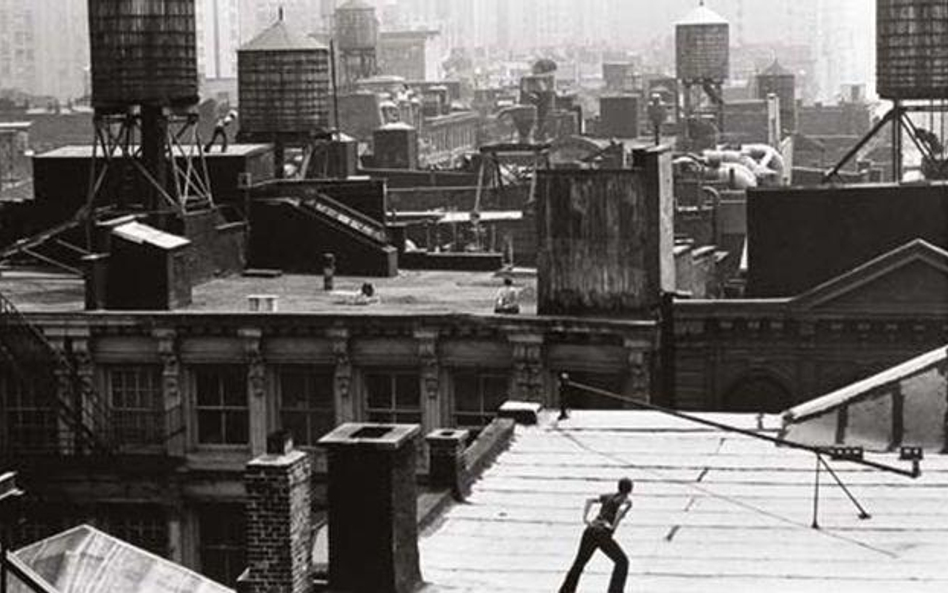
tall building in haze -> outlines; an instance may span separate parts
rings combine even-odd
[[[15,90],[37,96],[51,96],[63,102],[84,96],[88,91],[89,48],[88,33],[87,0],[0,0],[0,90]]]

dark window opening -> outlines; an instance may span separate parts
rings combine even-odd
[[[200,368],[195,372],[198,443],[205,444],[243,445],[249,442],[249,423],[246,368],[239,366],[215,366]]]
[[[331,431],[336,425],[334,402],[334,374],[332,369],[314,369],[306,367],[287,367],[281,370],[279,377],[280,405],[280,415],[283,428],[291,431],[295,444],[304,447],[311,447],[316,445],[319,439]]]
[[[479,430],[492,422],[496,416],[499,409],[508,398],[509,382],[509,374],[501,371],[471,370],[466,370],[453,373],[454,397],[454,418],[457,426],[470,429]]]
[[[367,416],[369,422],[387,424],[420,424],[422,420],[420,378],[419,373],[410,371],[374,371],[366,374]]]
[[[200,560],[203,574],[212,579],[227,586],[234,586],[238,577],[246,568],[246,555],[244,506],[236,504],[218,504],[204,507],[199,512]]]

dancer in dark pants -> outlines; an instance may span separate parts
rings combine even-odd
[[[623,593],[629,566],[628,558],[613,537],[614,532],[633,504],[629,499],[634,484],[629,478],[623,478],[618,485],[618,492],[588,499],[584,509],[583,519],[587,526],[583,534],[579,550],[573,565],[560,589],[560,593],[575,593],[583,570],[595,551],[599,549],[614,562],[614,568],[607,593]],[[590,509],[597,503],[601,505],[598,517],[591,522],[588,517]]]

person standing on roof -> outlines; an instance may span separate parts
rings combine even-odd
[[[623,593],[629,566],[628,558],[613,537],[615,531],[633,504],[629,499],[634,483],[628,478],[623,478],[618,482],[618,492],[587,499],[582,519],[587,526],[584,532],[576,558],[560,589],[560,593],[575,593],[584,568],[596,550],[602,550],[614,563],[614,568],[607,593]],[[591,509],[596,504],[602,505],[596,520],[590,521],[588,517]]]
[[[511,278],[504,278],[504,285],[497,294],[495,301],[495,313],[500,314],[520,314],[519,295],[519,291],[513,286],[513,282]]]
[[[222,117],[218,118],[215,124],[214,132],[210,140],[204,148],[205,153],[210,152],[215,142],[220,138],[222,145],[221,153],[226,153],[228,146],[228,140],[227,129],[238,117],[237,111],[231,109]]]

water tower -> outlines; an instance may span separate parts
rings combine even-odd
[[[95,132],[88,209],[114,204],[154,212],[174,212],[183,215],[189,205],[211,205],[211,196],[197,131],[198,76],[197,67],[195,0],[90,0],[88,5],[91,49],[92,99]],[[99,194],[108,169],[117,166],[127,167],[134,172],[122,174],[141,181],[113,197]]]
[[[825,176],[826,181],[834,178],[843,167],[858,155],[871,139],[887,127],[891,129],[893,181],[901,181],[903,176],[903,147],[906,134],[922,155],[924,172],[929,179],[948,179],[948,159],[945,154],[946,130],[943,116],[948,110],[948,5],[944,0],[877,0],[877,91],[880,97],[892,101],[893,107],[861,141],[832,169]]]
[[[330,126],[331,88],[330,50],[312,38],[297,32],[285,22],[281,11],[277,22],[238,50],[238,82],[241,126],[240,137],[242,141],[275,144],[277,178],[283,176],[285,148],[291,147],[304,150],[300,172],[305,173],[315,152],[322,147]]]
[[[771,93],[779,98],[782,127],[792,133],[796,131],[797,112],[796,107],[796,83],[794,74],[782,66],[775,60],[772,65],[757,76],[757,99],[766,100]]]
[[[351,0],[338,8],[335,13],[335,29],[334,34],[342,85],[347,89],[351,89],[356,81],[374,76],[378,73],[378,53],[379,25],[374,7],[363,0]]]
[[[724,83],[729,77],[729,45],[730,41],[729,24],[725,19],[706,6],[702,0],[700,5],[676,24],[676,76],[683,88],[685,115],[688,121],[700,115],[702,102],[702,90],[711,104],[720,132],[722,127],[724,102],[722,88]],[[686,122],[686,139],[688,126]]]

